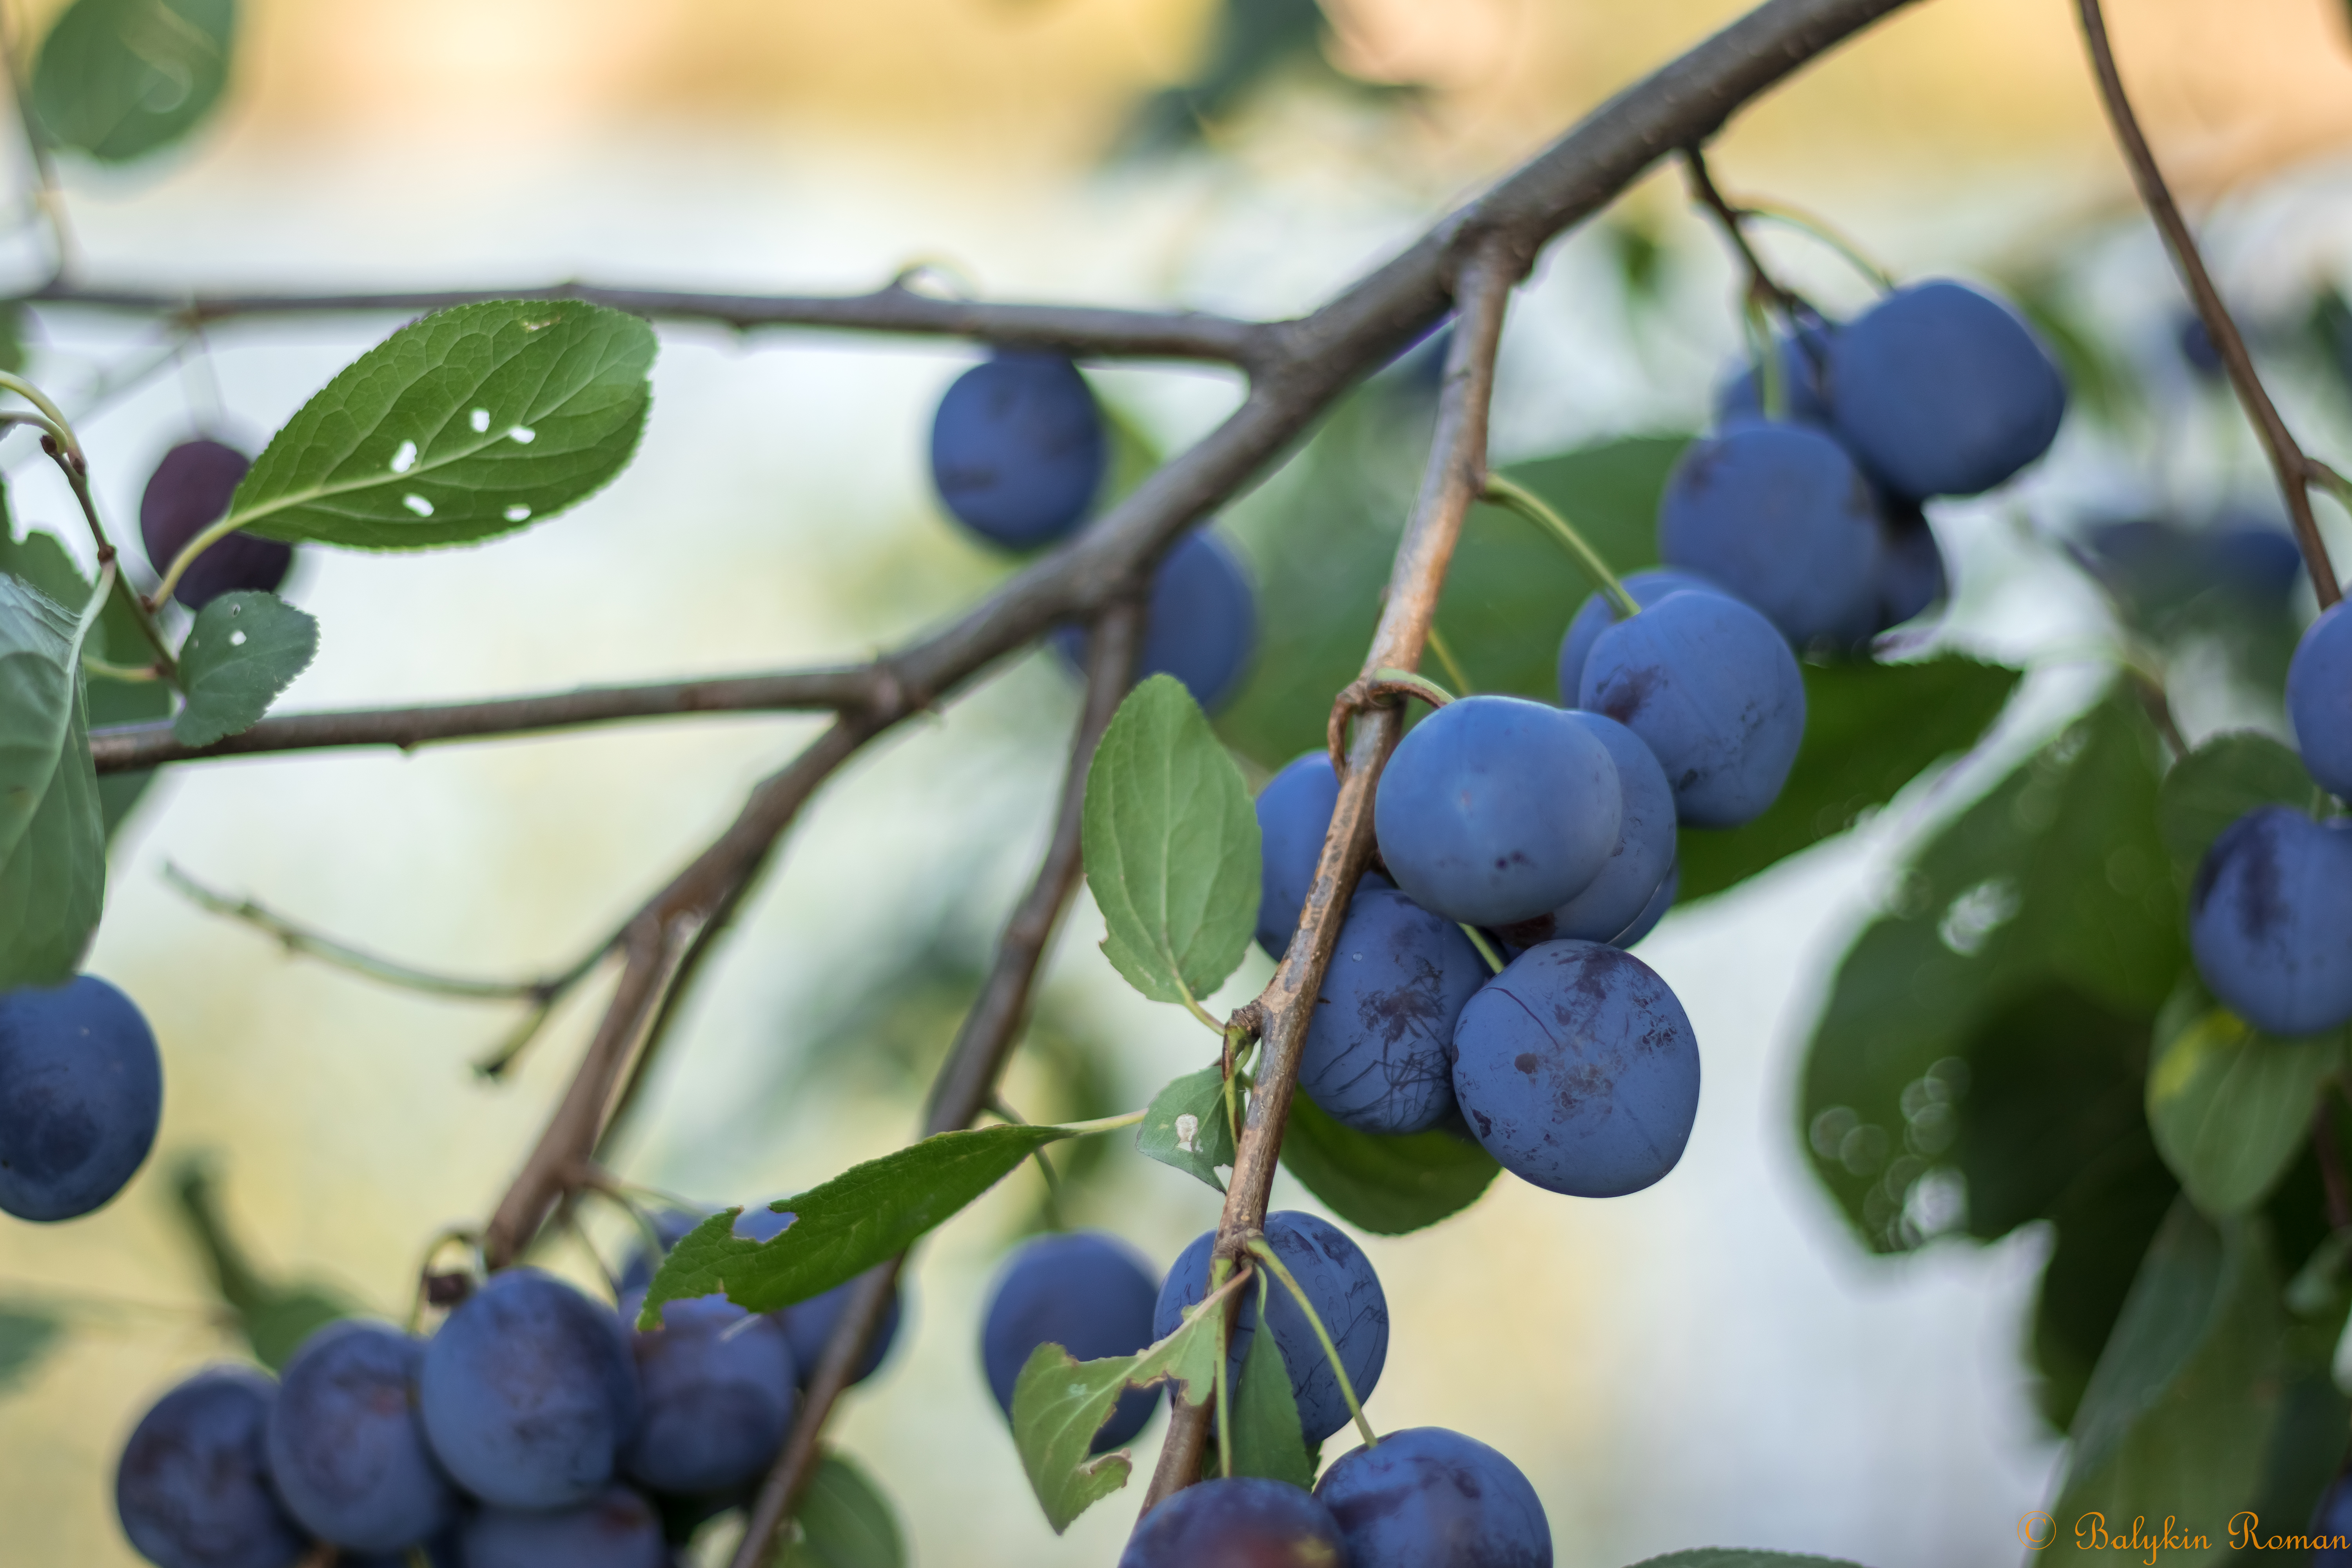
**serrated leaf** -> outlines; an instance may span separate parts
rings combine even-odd
[[[1213,1397],[1224,1296],[1215,1295],[1187,1310],[1178,1330],[1135,1355],[1079,1363],[1060,1346],[1046,1342],[1034,1351],[1016,1380],[1011,1420],[1024,1469],[1050,1525],[1058,1535],[1093,1503],[1125,1486],[1132,1470],[1129,1453],[1123,1449],[1093,1456],[1089,1447],[1125,1390],[1175,1382],[1188,1403],[1205,1404]]]
[[[1225,1190],[1224,1182],[1216,1174],[1217,1167],[1232,1168],[1235,1158],[1235,1145],[1225,1098],[1223,1071],[1221,1064],[1173,1079],[1155,1096],[1137,1131],[1136,1146],[1144,1155],[1192,1175],[1221,1194]]]
[[[1633,1568],[1860,1568],[1848,1560],[1757,1550],[1711,1547],[1680,1552],[1643,1561]]]
[[[1083,819],[1084,857],[1088,885],[1107,923],[1103,950],[1129,984],[1152,1000],[1179,1004],[1209,995],[1234,971],[1254,933],[1260,879],[1260,829],[1243,776],[1183,684],[1164,674],[1142,682],[1125,699],[1095,752],[1087,784]]]
[[[1304,1436],[1291,1379],[1274,1333],[1255,1333],[1244,1356],[1238,1378],[1229,1398],[1232,1430],[1225,1434],[1233,1475],[1272,1479],[1311,1490],[1316,1474]],[[1260,1290],[1259,1317],[1262,1322],[1265,1305],[1264,1291],[1272,1286],[1270,1276],[1262,1270],[1252,1283]]]
[[[874,1161],[866,1162],[805,1193],[771,1204],[772,1210],[796,1217],[770,1241],[755,1242],[732,1234],[738,1208],[709,1216],[671,1248],[649,1286],[639,1323],[648,1330],[659,1326],[661,1306],[671,1300],[721,1293],[751,1311],[771,1311],[823,1293],[903,1251],[910,1243],[967,1205],[1041,1147],[1078,1134],[1060,1126],[1001,1125],[938,1134]]]
[[[78,615],[19,578],[0,576],[0,863],[5,863],[26,834],[55,777],[68,730],[76,710],[80,638]]]
[[[505,301],[471,304],[431,314],[401,330],[338,374],[273,437],[234,495],[227,518],[249,532],[290,542],[314,542],[364,549],[413,549],[467,542],[513,531],[572,506],[607,484],[630,461],[651,402],[647,375],[657,347],[651,327],[636,317],[580,301]]]
[[[2342,1032],[2296,1039],[2267,1037],[2220,1005],[2190,977],[2158,1017],[2147,1082],[2147,1112],[2158,1148],[2198,1209],[2214,1217],[2244,1214],[2265,1197],[2302,1148],[2324,1079],[2346,1061]]]
[[[2273,738],[2254,731],[2239,731],[2215,736],[2179,761],[2165,776],[2158,802],[2158,828],[2167,850],[2185,876],[2193,876],[2209,846],[2226,827],[2249,812],[2265,805],[2283,804],[2308,809],[2316,789],[2295,751]]]
[[[106,877],[105,830],[96,775],[89,752],[84,706],[76,695],[58,763],[32,822],[0,868],[0,991],[26,984],[59,984],[77,973],[102,913]]]
[[[206,745],[251,728],[316,656],[319,634],[316,619],[269,593],[238,590],[217,596],[200,610],[178,656],[186,702],[173,724],[175,739],[191,746]]]
[[[1338,1215],[1358,1228],[1380,1235],[1398,1236],[1430,1226],[1468,1206],[1488,1189],[1501,1167],[1473,1140],[1442,1129],[1403,1135],[1374,1135],[1349,1129],[1320,1110],[1304,1092],[1294,1092],[1280,1152],[1280,1163]]]
[[[59,145],[84,152],[103,162],[123,162],[159,149],[186,134],[213,111],[227,81],[236,19],[236,0],[75,0],[56,21],[42,43],[30,86],[30,105],[48,137]]]
[[[891,1504],[863,1469],[835,1450],[826,1451],[811,1476],[793,1518],[798,1529],[796,1537],[780,1548],[773,1560],[774,1568],[903,1568],[907,1559],[903,1535]]]
[[[9,1394],[24,1382],[62,1337],[64,1325],[57,1316],[42,1309],[25,1302],[0,1303],[0,1396]]]

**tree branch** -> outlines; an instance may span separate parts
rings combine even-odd
[[[990,973],[933,1085],[925,1127],[927,1135],[967,1127],[990,1103],[1008,1057],[1026,1021],[1035,976],[1079,879],[1085,785],[1095,749],[1129,687],[1142,633],[1140,609],[1130,601],[1113,605],[1097,623],[1088,646],[1088,685],[1049,844],[1030,888],[1006,925]],[[836,1400],[849,1384],[896,1288],[904,1254],[860,1279],[835,1326],[809,1384],[787,1441],[760,1489],[733,1568],[759,1568],[769,1561],[773,1537],[792,1513],[818,1457],[818,1438]]]
[[[2129,103],[2109,43],[2100,0],[2076,0],[2087,49],[2108,117],[2140,194],[2176,264],[2241,404],[2255,427],[2272,464],[2322,610],[2340,600],[2342,593],[2313,512],[2308,491],[2314,471],[2262,383],[2239,329],[2221,299]]]
[[[1305,1033],[1352,891],[1371,854],[1373,795],[1381,768],[1402,732],[1402,707],[1392,700],[1367,710],[1354,735],[1329,828],[1299,924],[1273,980],[1255,1002],[1264,1046],[1218,1229],[1215,1254],[1239,1261],[1249,1238],[1262,1232]],[[1431,455],[1411,523],[1396,552],[1384,610],[1364,665],[1364,684],[1381,668],[1414,669],[1424,646],[1444,575],[1469,507],[1483,487],[1495,363],[1508,294],[1526,271],[1526,258],[1499,239],[1467,259],[1454,286],[1460,323],[1449,351]],[[1211,1407],[1184,1403],[1171,1393],[1171,1422],[1143,1511],[1197,1479],[1211,1419]]]

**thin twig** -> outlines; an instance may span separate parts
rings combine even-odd
[[[2194,238],[2165,180],[2128,100],[2112,51],[2099,0],[2076,0],[2087,48],[2108,117],[2139,191],[2187,286],[2195,309],[2271,461],[2322,610],[2339,601],[2341,591],[2313,513],[2308,492],[2314,471],[2262,383],[2242,336],[2214,284]]]
[[[1716,219],[1740,258],[1748,277],[1748,287],[1751,297],[1760,297],[1789,317],[1811,309],[1801,298],[1773,277],[1747,236],[1744,226],[1746,212],[1728,202],[1715,183],[1699,143],[1694,142],[1680,150],[1693,194]]]
[[[988,980],[963,1024],[933,1087],[925,1123],[927,1135],[966,1127],[995,1101],[997,1081],[1026,1021],[1036,974],[1079,879],[1085,781],[1095,748],[1128,688],[1139,640],[1140,615],[1130,602],[1106,612],[1090,637],[1087,703],[1072,746],[1049,846],[1029,889],[1007,923]],[[818,1457],[818,1439],[835,1402],[850,1383],[895,1287],[903,1255],[862,1280],[833,1330],[784,1447],[762,1484],[734,1560],[734,1568],[759,1568],[768,1562],[775,1533],[790,1516]]]

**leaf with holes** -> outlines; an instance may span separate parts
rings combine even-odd
[[[1254,807],[1239,770],[1182,683],[1162,674],[1141,683],[1125,699],[1095,752],[1087,782],[1082,827],[1087,879],[1108,926],[1103,950],[1124,978],[1152,1000],[1182,1004],[1209,994],[1234,972],[1254,933],[1260,887],[1260,833]]]
[[[2158,1016],[2146,1084],[2147,1115],[2159,1152],[2196,1206],[2210,1216],[2244,1214],[2265,1197],[2303,1147],[2324,1080],[2346,1061],[2342,1031],[2292,1040],[2266,1037],[2221,1007],[2190,976]]]
[[[903,1568],[907,1559],[904,1539],[892,1506],[863,1469],[837,1452],[827,1450],[812,1474],[793,1516],[798,1536],[776,1554],[773,1568]]]
[[[1222,1065],[1215,1065],[1172,1080],[1155,1096],[1137,1131],[1136,1144],[1140,1153],[1194,1176],[1222,1194],[1226,1188],[1216,1173],[1218,1167],[1232,1168],[1235,1158],[1235,1143],[1227,1110]]]
[[[1304,1092],[1294,1092],[1279,1157],[1281,1164],[1339,1216],[1360,1229],[1381,1235],[1401,1235],[1430,1226],[1468,1206],[1484,1194],[1501,1170],[1497,1163],[1477,1142],[1443,1129],[1402,1135],[1374,1135],[1350,1129],[1321,1110]]]
[[[1236,1384],[1229,1395],[1231,1430],[1224,1435],[1234,1476],[1270,1478],[1311,1490],[1316,1478],[1304,1436],[1291,1379],[1274,1333],[1254,1333],[1244,1353]],[[1265,1305],[1264,1291],[1274,1287],[1269,1275],[1261,1270],[1245,1289],[1260,1292],[1257,1309],[1262,1321]]]
[[[189,132],[213,111],[227,81],[236,24],[236,0],[73,0],[47,32],[34,67],[29,99],[34,116],[52,141],[107,163],[127,161],[164,147]]]
[[[268,593],[239,590],[215,597],[200,611],[178,657],[187,702],[173,722],[174,738],[190,746],[204,746],[249,729],[312,659],[318,646],[318,622],[311,616]]]
[[[648,374],[657,346],[651,327],[636,317],[580,301],[503,301],[462,306],[426,316],[399,331],[341,372],[277,434],[239,485],[226,521],[264,537],[371,549],[413,549],[467,542],[512,531],[575,504],[608,483],[631,460],[650,405]]]

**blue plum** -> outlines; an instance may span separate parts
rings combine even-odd
[[[415,1404],[415,1384],[425,1348],[419,1341],[386,1324],[348,1319],[314,1331],[288,1363],[268,1426],[268,1455],[273,1481],[288,1510],[314,1535],[356,1552],[393,1552],[429,1538],[454,1521],[459,1500],[432,1457]]]
[[[738,1489],[761,1472],[781,1447],[797,1405],[795,1365],[787,1332],[775,1317],[751,1313],[716,1295],[665,1302],[660,1330],[632,1333],[641,1402],[641,1417],[618,1462],[625,1476],[653,1492],[687,1497],[716,1496]],[[623,1298],[620,1321],[633,1324],[644,1301],[641,1292]]]
[[[1425,910],[1398,891],[1360,889],[1349,905],[1301,1048],[1298,1082],[1318,1107],[1347,1126],[1373,1134],[1421,1131],[1445,1120],[1454,1110],[1448,1053],[1454,1018],[1490,974],[1486,963],[1459,925]]]
[[[1643,739],[1667,774],[1681,821],[1693,826],[1731,827],[1751,820],[1773,804],[1793,764],[1805,726],[1805,694],[1798,666],[1785,640],[1756,610],[1721,595],[1686,591],[1671,595],[1602,633],[1585,665],[1578,706],[1615,719]]]
[[[1359,1402],[1370,1398],[1384,1364],[1389,1335],[1389,1314],[1383,1291],[1368,1258],[1346,1234],[1318,1216],[1293,1210],[1268,1214],[1263,1234],[1307,1296],[1339,1353]],[[1330,1363],[1298,1302],[1277,1279],[1272,1282],[1268,1323],[1292,1383],[1306,1442],[1317,1444],[1352,1419]],[[1214,1229],[1195,1239],[1177,1258],[1161,1287],[1152,1325],[1155,1340],[1181,1327],[1182,1311],[1205,1297]],[[1236,1377],[1258,1321],[1258,1285],[1244,1287],[1244,1301],[1231,1342],[1230,1372]]]
[[[1252,1477],[1203,1480],[1179,1491],[1152,1509],[1139,1522],[1118,1561],[1118,1568],[1342,1568],[1346,1562],[1339,1529],[1328,1510],[1309,1492],[1285,1482]]]
[[[1297,757],[1272,778],[1256,797],[1255,811],[1262,836],[1262,880],[1255,939],[1266,954],[1279,962],[1296,928],[1312,884],[1339,788],[1328,752],[1318,750]],[[1359,889],[1392,888],[1387,877],[1368,869],[1360,879]]]
[[[2210,847],[2194,878],[2189,902],[2190,945],[2198,971],[2216,997],[2255,1027],[2274,1035],[2298,1036],[2333,1028],[2352,1018],[2352,832],[2345,820],[2324,826],[2288,807],[2274,805],[2251,811],[2226,828]]]
[[[1630,951],[1655,929],[1674,905],[1678,891],[1679,873],[1678,864],[1670,868],[1667,876],[1641,913],[1632,924],[1611,939],[1611,945]]]
[[[1811,322],[1795,334],[1781,333],[1774,339],[1780,356],[1786,401],[1783,418],[1802,425],[1826,427],[1832,416],[1824,388],[1824,376],[1836,328],[1829,323]],[[1714,403],[1717,426],[1725,427],[1745,419],[1759,419],[1765,416],[1761,390],[1753,363],[1748,363],[1719,384]]]
[[[1483,927],[1530,919],[1562,904],[1590,885],[1612,856],[1620,833],[1622,791],[1606,747],[1583,726],[1548,705],[1508,697],[1478,696],[1456,700],[1417,724],[1398,745],[1379,782],[1374,801],[1375,833],[1389,875],[1414,902],[1448,919]]]
[[[47,1222],[77,1217],[102,1206],[126,1184],[150,1152],[160,1121],[163,1088],[160,1058],[152,1034],[136,1005],[106,981],[84,974],[56,987],[26,987],[0,994],[0,1209],[21,1219]]]
[[[116,1503],[125,1534],[141,1555],[162,1568],[290,1568],[311,1551],[311,1542],[282,1508],[270,1484],[264,1436],[276,1387],[268,1377],[247,1369],[223,1367],[201,1372],[173,1389],[142,1416],[125,1446],[117,1475]]]
[[[2308,1561],[2311,1568],[2352,1568],[2352,1476],[2338,1476],[2317,1503],[2309,1531],[2315,1537],[2325,1538],[2329,1543],[2314,1551]]]
[[[1948,594],[1948,577],[1940,548],[1925,518],[1915,504],[1900,503],[1886,510],[1883,545],[1874,581],[1877,615],[1874,630],[1882,631],[1914,619]]]
[[[2176,343],[2184,361],[2198,376],[2208,381],[2221,381],[2227,375],[2225,363],[2203,320],[2194,312],[2185,312],[2177,320]]]
[[[2325,610],[2304,632],[2290,663],[2286,684],[2287,713],[2306,770],[2326,790],[2337,796],[2352,796],[2352,612],[2342,602]]]
[[[1182,537],[1162,559],[1153,577],[1144,638],[1138,658],[1136,680],[1167,673],[1182,682],[1203,710],[1216,712],[1237,692],[1254,655],[1256,640],[1255,593],[1248,572],[1235,552],[1205,525]],[[1049,635],[1053,646],[1074,668],[1085,666],[1086,635],[1078,626],[1062,626]]]
[[[1335,1461],[1316,1487],[1316,1495],[1330,1510],[1344,1538],[1348,1568],[1550,1568],[1554,1559],[1548,1517],[1532,1486],[1519,1469],[1496,1449],[1449,1429],[1418,1426],[1388,1434],[1375,1446],[1357,1448]]]
[[[825,1345],[857,1281],[854,1280],[782,1310],[777,1315],[784,1325],[803,1386],[814,1375]],[[877,1328],[851,1381],[861,1382],[874,1374],[888,1356],[901,1322],[903,1290],[894,1289],[891,1301]]]
[[[1454,1075],[1457,1100],[1476,1140],[1506,1168],[1537,1186],[1580,1197],[1612,1197],[1636,1192],[1662,1179],[1677,1163],[1693,1127],[1700,1090],[1700,1060],[1690,1022],[1666,984],[1641,961],[1612,946],[1559,940],[1531,948],[1512,961],[1465,1009],[1455,1027]]]
[[[1656,527],[1660,556],[1670,565],[1703,576],[1757,609],[1799,647],[1822,644],[1843,648],[1859,646],[1878,629],[1878,584],[1883,550],[1883,527],[1869,484],[1838,442],[1820,431],[1795,424],[1750,421],[1692,443],[1676,461],[1661,497]]]
[[[2274,521],[2240,515],[2226,519],[2210,536],[2204,553],[2220,585],[2255,600],[2282,600],[2292,591],[2305,566],[2301,552],[2291,534]]]
[[[419,1383],[421,1414],[436,1457],[457,1483],[494,1508],[551,1510],[584,1503],[604,1489],[639,1418],[639,1392],[628,1342],[612,1308],[592,1301],[569,1285],[536,1269],[514,1268],[497,1274],[452,1313],[427,1345]]]
[[[1608,597],[1597,590],[1584,599],[1563,638],[1558,664],[1559,687],[1564,706],[1576,707],[1583,672],[1592,644],[1619,619]],[[1718,593],[1723,589],[1690,573],[1665,569],[1648,569],[1622,576],[1621,583],[1639,606],[1646,608],[1671,593],[1686,590]]]
[[[1835,435],[1867,471],[1904,498],[1975,495],[2000,484],[2049,449],[2067,403],[2064,379],[2054,360],[2028,324],[2005,303],[1966,285],[1940,279],[1895,289],[1832,337],[1829,390]]]
[[[1566,715],[1585,727],[1608,749],[1622,787],[1621,833],[1610,858],[1593,881],[1573,898],[1549,913],[1503,928],[1499,933],[1511,946],[1525,947],[1562,937],[1612,942],[1639,921],[1674,868],[1676,848],[1676,816],[1673,793],[1661,765],[1638,736],[1611,718],[1579,710]]]
[[[992,1394],[1009,1418],[1019,1372],[1039,1345],[1056,1343],[1079,1362],[1129,1355],[1150,1345],[1160,1284],[1139,1255],[1118,1238],[1097,1231],[1037,1237],[1016,1250],[999,1269],[980,1336],[982,1367]],[[1142,1428],[1159,1402],[1160,1389],[1127,1390],[1091,1443],[1092,1452],[1102,1453],[1124,1445]]]
[[[961,523],[997,543],[1017,549],[1035,548],[1064,538],[1075,530],[1096,498],[1108,465],[1108,445],[1100,410],[1083,375],[1068,359],[1041,353],[1004,353],[963,373],[941,396],[929,437],[932,480],[944,504]]]
[[[236,489],[250,467],[250,459],[233,447],[208,438],[177,444],[163,455],[142,493],[140,510],[142,539],[149,561],[159,576],[196,533],[226,515]],[[209,546],[176,584],[173,597],[192,611],[226,593],[242,590],[276,592],[289,574],[294,554],[291,545],[239,531]]]
[[[588,1501],[556,1510],[520,1511],[486,1508],[465,1524],[460,1534],[462,1559],[467,1568],[666,1568],[670,1560],[656,1512],[644,1497],[622,1486],[604,1489]]]

